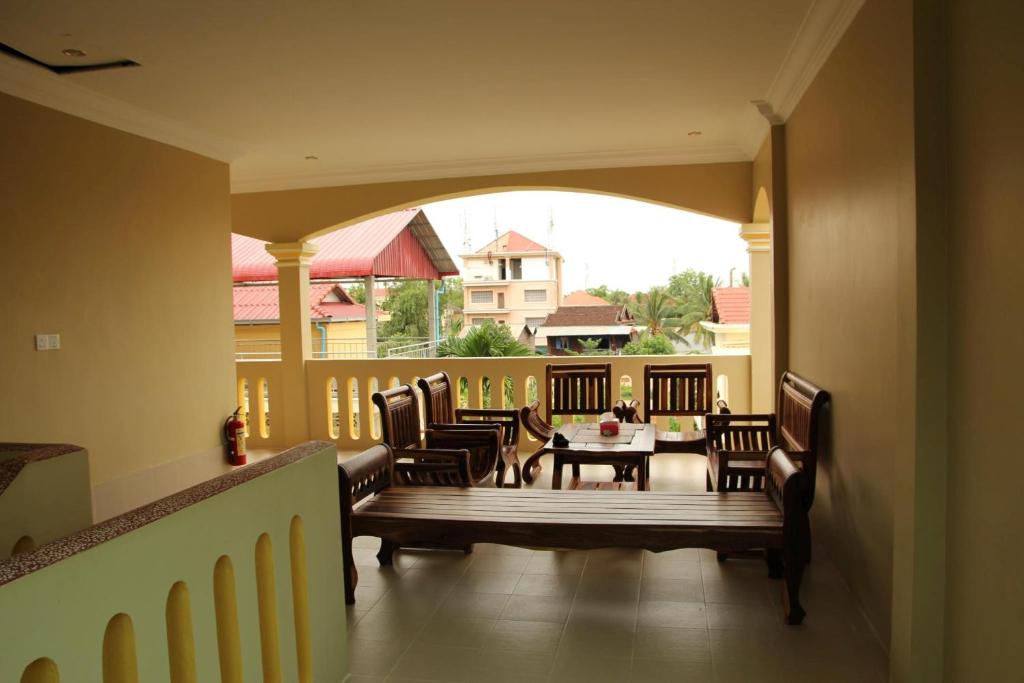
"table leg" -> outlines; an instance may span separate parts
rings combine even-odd
[[[552,490],[560,490],[562,486],[562,472],[564,464],[560,455],[556,453],[554,456],[554,461],[552,475]]]
[[[637,468],[637,491],[648,491],[648,478],[647,459],[645,456],[638,465]]]

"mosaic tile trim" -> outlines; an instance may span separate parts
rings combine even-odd
[[[335,443],[323,441],[311,441],[294,447],[275,456],[217,477],[100,523],[69,536],[45,544],[34,550],[14,557],[0,564],[0,586],[159,520],[169,515],[259,477],[308,457],[325,448],[335,448]]]
[[[0,461],[0,496],[24,468],[28,464],[79,451],[86,450],[81,447],[68,444],[35,444],[13,443],[0,443],[0,452],[18,452],[18,455]]]

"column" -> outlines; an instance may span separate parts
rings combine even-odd
[[[281,349],[281,387],[270,386],[271,432],[275,441],[279,438],[282,445],[291,446],[309,439],[309,428],[305,364],[312,356],[309,290],[309,264],[318,247],[308,242],[267,244],[266,249],[275,258],[278,274]]]
[[[428,341],[436,342],[439,336],[438,317],[438,309],[436,280],[427,280],[427,317]]]
[[[365,277],[364,283],[365,297],[366,323],[367,353],[368,358],[377,358],[377,327],[375,291],[375,278],[372,274]]]
[[[754,413],[774,412],[775,377],[774,372],[772,301],[773,294],[770,243],[770,225],[766,223],[741,224],[740,235],[748,244],[751,297],[750,346],[751,356],[751,405]]]

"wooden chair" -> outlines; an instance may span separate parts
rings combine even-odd
[[[448,373],[442,372],[418,380],[417,384],[423,395],[427,429],[432,430],[470,429],[491,430],[497,429],[501,431],[500,450],[495,469],[495,486],[499,488],[505,487],[506,472],[512,471],[513,480],[509,487],[522,488],[521,471],[517,453],[519,436],[519,417],[516,410],[455,408],[455,393]]]
[[[771,449],[775,446],[776,422],[774,414],[754,414],[744,415],[722,414],[708,414],[705,423],[707,439],[707,491],[764,491],[764,463]]]
[[[644,365],[644,410],[643,421],[650,424],[656,416],[691,417],[703,417],[712,413],[715,406],[711,363],[685,364]],[[674,452],[706,454],[707,443],[705,430],[693,430],[677,432],[667,432],[658,430],[656,434],[656,452]]]
[[[405,384],[396,388],[373,393],[372,400],[381,412],[382,441],[390,447],[395,457],[394,474],[397,483],[408,485],[478,486],[491,483],[501,445],[501,428],[469,429],[448,428],[426,429],[421,439],[418,399],[412,385]]]
[[[599,415],[612,409],[612,385],[611,364],[547,364],[545,372],[545,413],[542,418],[539,413],[540,401],[536,401],[521,409],[521,418],[525,429],[542,444],[524,463],[522,475],[528,484],[533,482],[536,471],[540,470],[539,458],[545,453],[544,444],[557,432],[551,423],[555,416]],[[574,477],[578,475],[574,467]]]
[[[708,490],[763,490],[763,478],[744,477],[744,469],[733,456],[737,453],[751,453],[760,451],[760,465],[763,469],[764,458],[772,446],[782,447],[806,474],[803,480],[805,502],[808,508],[813,504],[818,455],[819,424],[823,407],[830,399],[828,392],[795,374],[787,371],[781,379],[778,394],[777,413],[768,415],[750,415],[710,416],[708,424]],[[725,456],[725,467],[723,471],[723,451],[729,451]],[[711,461],[713,453],[717,454],[715,462]],[[759,448],[767,442],[767,448]]]

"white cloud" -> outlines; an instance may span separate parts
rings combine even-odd
[[[739,273],[749,270],[748,255],[737,224],[680,210],[638,201],[602,195],[551,191],[516,191],[455,199],[427,204],[422,207],[451,255],[462,265],[458,255],[464,253],[464,219],[469,228],[472,250],[477,250],[495,238],[495,221],[498,234],[514,230],[561,253],[564,259],[565,292],[603,284],[628,291],[646,290],[653,286],[666,284],[671,273],[693,268],[709,272],[728,284],[730,268],[735,268],[735,281],[739,283]],[[554,218],[554,229],[549,233],[549,219]]]

